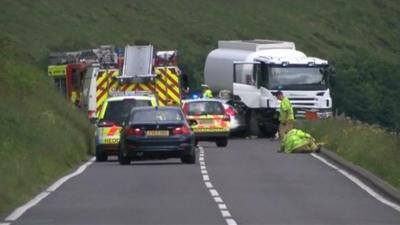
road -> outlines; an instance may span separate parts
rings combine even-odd
[[[230,141],[227,148],[217,148],[211,143],[200,143],[205,147],[198,150],[198,161],[196,165],[181,164],[178,160],[136,162],[128,166],[121,166],[115,161],[93,164],[80,175],[71,179],[11,224],[41,225],[76,224],[225,224],[400,224],[400,213],[378,201],[344,176],[308,154],[288,154],[276,153],[279,143],[263,139],[235,139]]]

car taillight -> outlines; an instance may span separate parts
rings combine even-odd
[[[231,118],[231,116],[235,116],[237,113],[237,111],[231,106],[229,106],[229,107],[225,109],[226,116],[227,115],[229,115]]]
[[[191,134],[191,131],[189,127],[185,125],[181,126],[183,127],[177,127],[172,130],[172,135],[187,135]]]
[[[93,118],[95,115],[95,111],[88,111],[88,113],[87,114],[89,119]]]
[[[224,121],[230,121],[231,117],[229,115],[225,114],[222,119]]]
[[[139,128],[134,128],[130,127],[125,130],[125,134],[128,136],[142,136],[144,135],[144,131]]]
[[[112,121],[107,120],[103,120],[99,122],[97,126],[100,127],[110,127],[118,125],[116,124]]]

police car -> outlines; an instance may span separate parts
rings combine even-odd
[[[122,124],[129,114],[130,110],[135,107],[148,106],[156,106],[156,100],[154,95],[142,95],[128,94],[128,95],[109,97],[105,102],[99,114],[96,129],[95,135],[96,151],[96,161],[106,161],[110,155],[117,155],[118,151],[118,147],[120,139],[120,132],[122,128]]]
[[[229,133],[230,129],[230,117],[227,113],[223,105],[220,100],[214,99],[194,99],[190,100],[185,100],[183,103],[183,111],[186,115],[186,118],[192,129],[195,135],[196,142],[201,141],[208,141],[215,142],[218,147],[223,147],[227,146]]]

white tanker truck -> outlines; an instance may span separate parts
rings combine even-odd
[[[222,90],[232,90],[233,98],[246,106],[246,119],[249,132],[256,136],[273,135],[278,129],[278,120],[279,102],[274,95],[280,89],[291,101],[297,118],[304,117],[307,111],[312,111],[320,118],[326,118],[332,116],[332,101],[328,85],[330,69],[326,60],[307,56],[303,53],[295,49],[295,44],[291,42],[268,40],[255,40],[245,41],[236,40],[232,41],[218,41],[218,48],[209,53],[205,62],[204,75],[205,82],[215,92]]]

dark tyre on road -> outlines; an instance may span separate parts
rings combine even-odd
[[[216,141],[216,145],[219,147],[226,147],[228,143],[228,139],[226,138],[222,138]]]
[[[192,153],[181,157],[181,162],[187,164],[195,164],[196,160],[196,155],[194,149],[190,152]]]
[[[118,160],[121,165],[129,165],[131,161],[131,160],[128,156],[124,156],[123,151],[122,153],[121,149],[119,149],[118,154]]]
[[[251,111],[250,117],[249,120],[248,132],[250,135],[254,135],[258,137],[261,137],[263,135],[261,130],[260,127],[258,120],[258,115],[255,111]]]
[[[100,147],[96,147],[96,161],[98,162],[102,162],[107,161],[108,157],[106,153],[104,153],[104,152]]]

